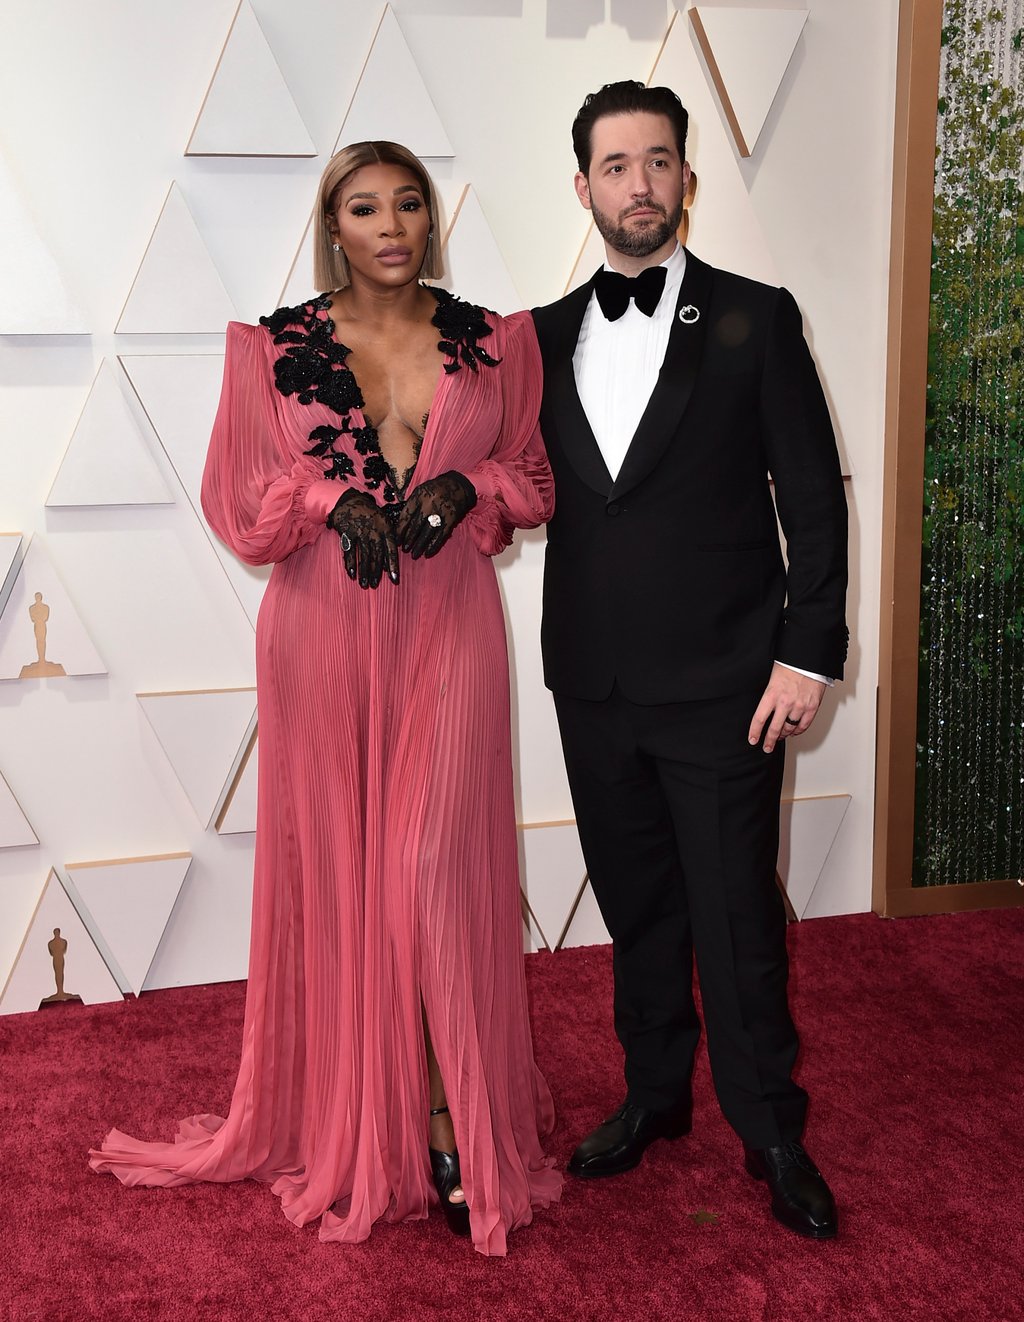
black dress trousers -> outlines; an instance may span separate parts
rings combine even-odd
[[[695,952],[713,1081],[724,1116],[748,1146],[761,1149],[801,1137],[808,1096],[791,1078],[799,1044],[788,1006],[785,907],[775,883],[784,741],[770,755],[746,742],[750,722],[763,690],[726,698],[645,706],[630,702],[617,687],[605,701],[554,696],[584,857],[601,911],[613,940],[616,1032],[623,1047],[629,1100],[644,1107],[666,1110],[688,1093],[700,1027],[692,991]]]

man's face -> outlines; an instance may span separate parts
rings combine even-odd
[[[609,248],[629,257],[646,257],[670,249],[682,218],[684,197],[690,176],[690,166],[680,159],[671,122],[666,116],[642,112],[600,117],[592,127],[592,152],[589,174],[577,173],[574,181],[577,194],[583,206],[592,212],[597,227]]]

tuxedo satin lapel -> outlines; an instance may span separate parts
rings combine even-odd
[[[658,463],[677,431],[697,378],[710,312],[710,299],[713,269],[687,250],[686,265],[664,361],[647,407],[638,426],[611,491],[610,498],[617,498],[639,484]],[[696,321],[687,323],[679,319],[679,311],[688,307],[696,308],[700,315]]]
[[[545,412],[548,419],[553,418],[558,440],[567,458],[581,479],[598,494],[607,497],[612,487],[612,480],[579,397],[573,365],[573,358],[583,319],[593,289],[593,278],[574,291],[558,304],[555,325],[555,338],[559,348],[557,355],[548,354],[545,363],[545,390],[551,408]]]

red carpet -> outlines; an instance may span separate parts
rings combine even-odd
[[[284,1220],[267,1188],[251,1184],[166,1190],[130,1189],[86,1171],[85,1152],[113,1124],[140,1136],[170,1138],[179,1116],[226,1107],[236,1062],[244,989],[237,984],[157,992],[115,1007],[79,1008],[0,1019],[3,1118],[0,1134],[0,1317],[5,1322],[233,1322],[412,1319],[760,1322],[864,1319],[995,1322],[1024,1318],[1024,1202],[1022,1021],[1024,1016],[1024,910],[893,921],[862,916],[812,921],[791,929],[794,1011],[805,1042],[799,1077],[813,1095],[807,1146],[832,1182],[842,1218],[840,1239],[823,1245],[800,1240],[769,1219],[765,1194],[742,1170],[738,1143],[717,1111],[703,1054],[697,1072],[694,1136],[652,1148],[641,1168],[616,1180],[568,1185],[561,1205],[513,1235],[507,1260],[485,1260],[449,1234],[442,1220],[376,1229],[368,1243],[353,1248],[318,1243],[314,1226],[299,1231]],[[621,1064],[610,1026],[609,951],[591,948],[527,959],[539,1058],[560,1110],[553,1150],[564,1163],[577,1139],[621,1099]],[[693,1215],[707,1210],[718,1220],[700,1225]]]

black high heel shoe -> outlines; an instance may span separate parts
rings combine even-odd
[[[450,1230],[456,1234],[466,1236],[470,1235],[469,1207],[466,1202],[451,1202],[451,1193],[462,1184],[458,1152],[447,1153],[428,1147],[433,1179]],[[448,1112],[450,1108],[446,1105],[430,1110],[430,1117]]]

